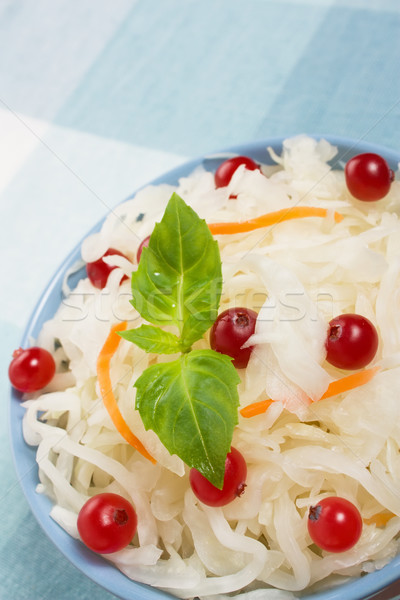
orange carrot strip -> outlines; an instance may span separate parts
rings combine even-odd
[[[117,334],[118,331],[125,330],[128,322],[124,321],[112,327],[108,336],[98,356],[97,363],[97,375],[100,387],[100,391],[104,405],[108,412],[117,430],[125,440],[146,458],[155,464],[155,459],[150,455],[137,437],[132,432],[123,417],[120,411],[116,400],[112,390],[112,386],[110,374],[110,362],[117,349],[121,339]]]
[[[240,410],[240,414],[245,418],[250,418],[261,414],[265,412],[274,401],[270,399],[265,400],[257,402],[249,405],[245,407]]]
[[[323,208],[303,206],[295,206],[297,207],[288,208],[268,213],[247,221],[239,222],[213,223],[208,225],[212,234],[232,234],[252,231],[256,229],[273,225],[284,221],[309,217],[326,217],[328,214],[328,210]],[[342,213],[334,212],[335,222],[340,222],[343,218]]]
[[[329,384],[329,385],[326,391],[320,399],[320,400],[334,396],[351,390],[366,384],[371,380],[380,369],[379,367],[369,368],[364,370],[339,379]],[[273,401],[274,400],[270,399],[254,403],[253,403],[241,409],[240,413],[243,417],[248,418],[262,414],[267,410]]]
[[[339,379],[330,383],[326,391],[320,399],[321,400],[346,392],[366,384],[373,378],[380,369],[378,366],[373,368],[367,369],[364,370]]]
[[[378,527],[384,527],[390,519],[391,519],[396,516],[396,515],[390,512],[380,512],[382,513],[377,513],[372,516],[372,517],[364,519],[364,523],[368,525],[373,524],[374,524]]]

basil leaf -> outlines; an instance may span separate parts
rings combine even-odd
[[[194,341],[198,340],[210,327],[217,317],[222,285],[221,261],[217,242],[213,238],[207,225],[177,194],[173,194],[167,206],[161,222],[156,225],[150,239],[148,248],[144,248],[137,271],[132,274],[132,304],[145,320],[156,325],[175,325],[179,331],[183,351],[189,350]]]
[[[238,423],[237,409],[239,402],[237,386],[240,380],[230,358],[211,350],[194,350],[172,362],[156,364],[147,368],[134,384],[137,389],[136,405],[146,429],[151,429],[156,432],[160,440],[171,454],[177,454],[188,466],[197,468],[212,484],[221,489],[223,484],[226,456],[230,449],[234,426]]]
[[[237,385],[240,380],[230,358],[210,350],[191,350],[192,344],[208,330],[217,317],[222,285],[221,263],[218,246],[205,222],[177,195],[173,193],[161,221],[155,227],[147,248],[143,250],[137,271],[132,274],[132,304],[145,320],[157,326],[174,325],[179,332],[179,337],[151,325],[143,325],[137,329],[121,333],[123,337],[149,352],[166,353],[182,352],[181,357],[171,362],[154,364],[146,369],[136,382],[136,405],[146,429],[152,429],[171,454],[176,454],[190,467],[195,467],[212,483],[221,489],[223,485],[226,456],[230,450],[233,430],[238,421],[237,409],[239,404]]]
[[[144,324],[138,328],[126,331],[122,331],[118,332],[121,337],[135,344],[147,352],[166,354],[173,354],[181,351],[181,345],[178,337],[171,333],[163,330],[159,328]]]

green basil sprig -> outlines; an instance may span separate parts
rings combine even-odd
[[[177,194],[172,194],[160,224],[156,224],[147,248],[143,250],[137,271],[132,274],[132,304],[144,319],[152,324],[119,333],[122,337],[134,343],[147,352],[166,354],[182,353],[178,359],[149,366],[136,381],[136,404],[146,429],[152,429],[171,454],[177,454],[188,466],[197,468],[215,487],[222,488],[226,456],[230,449],[234,427],[238,421],[237,410],[239,403],[237,387],[240,380],[230,358],[212,350],[191,350],[192,344],[203,336],[217,318],[222,286],[221,262],[218,245],[212,236],[207,225]],[[161,329],[162,326],[173,326],[177,334]]]

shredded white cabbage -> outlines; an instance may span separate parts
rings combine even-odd
[[[215,189],[213,175],[199,168],[175,188],[165,185],[148,187],[120,206],[106,220],[99,233],[89,236],[81,246],[84,261],[95,261],[111,246],[129,257],[111,256],[106,261],[115,267],[104,290],[97,290],[84,278],[67,296],[54,317],[45,324],[36,343],[54,353],[58,373],[47,389],[27,400],[23,428],[26,443],[38,446],[39,490],[55,500],[51,515],[72,537],[79,537],[76,525],[77,514],[88,497],[107,491],[119,493],[134,504],[138,517],[138,531],[130,547],[106,557],[131,579],[167,590],[181,599],[226,600],[233,593],[242,600],[291,600],[302,590],[330,586],[382,567],[400,551],[400,402],[397,394],[400,378],[400,182],[394,182],[387,197],[376,203],[361,203],[348,196],[342,171],[332,171],[327,163],[337,152],[331,144],[301,136],[285,141],[281,157],[270,151],[278,167],[262,166],[262,172],[238,169],[227,188]],[[232,443],[244,455],[248,468],[246,493],[223,508],[207,508],[194,497],[188,481],[188,469],[178,457],[170,456],[153,432],[146,431],[134,406],[134,382],[149,364],[172,357],[149,355],[123,339],[111,364],[111,375],[119,407],[130,428],[158,462],[152,465],[119,436],[102,402],[96,379],[96,359],[113,323],[128,319],[130,328],[141,324],[141,319],[130,304],[130,282],[121,278],[136,269],[136,251],[140,241],[150,233],[174,190],[208,222],[239,221],[268,212],[297,205],[324,207],[330,211],[327,217],[295,220],[243,234],[217,236],[223,264],[224,287],[220,310],[237,305],[255,309],[259,314],[255,334],[247,343],[254,346],[248,367],[240,372],[240,407],[268,398],[276,400],[264,414],[240,421]],[[343,312],[356,312],[369,318],[378,328],[380,343],[375,362],[382,370],[367,384],[346,394],[317,402],[331,381],[344,374],[325,362],[325,343],[328,320]],[[365,523],[360,541],[348,551],[333,555],[317,549],[309,537],[306,524],[308,507],[329,495],[340,495],[355,503],[365,520],[386,510],[395,514],[384,527]],[[345,219],[335,224],[332,211],[339,210]],[[209,347],[206,335],[196,346]]]

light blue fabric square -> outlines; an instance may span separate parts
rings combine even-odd
[[[143,145],[185,154],[193,155],[252,139],[276,100],[324,18],[328,9],[323,7],[251,0],[244,6],[241,0],[226,2],[207,0],[201,2],[182,0],[166,0],[150,13],[146,0],[141,0],[87,76],[57,116],[57,123],[117,139],[134,140]]]
[[[335,6],[330,9],[316,32],[309,41],[298,61],[257,131],[257,138],[270,134],[279,135],[283,133],[333,133],[357,139],[361,138],[395,148],[399,147],[400,103],[400,78],[395,75],[399,70],[400,60],[400,12],[379,12],[363,9],[358,10]]]
[[[2,0],[0,6],[0,100],[13,110],[38,118],[51,120],[80,82],[109,41],[134,4],[136,0],[113,0],[109,2],[94,3],[90,0],[71,1],[67,0],[36,0],[32,3],[28,0]]]

